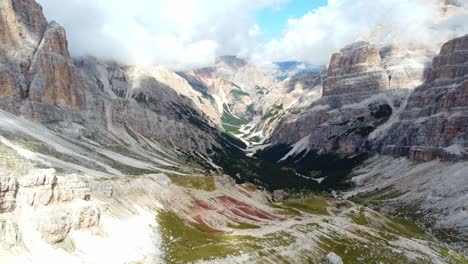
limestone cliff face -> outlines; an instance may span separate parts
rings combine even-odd
[[[36,103],[38,107],[54,106],[61,106],[73,109],[79,110],[83,102],[82,93],[84,84],[76,69],[73,64],[68,51],[67,42],[64,29],[57,24],[53,22],[48,25],[43,38],[39,45],[32,61],[29,74],[31,83],[29,88],[27,97],[31,102]]]
[[[137,67],[126,67],[115,64],[106,64],[92,58],[83,58],[75,61],[85,83],[85,97],[86,103],[81,111],[82,124],[92,131],[98,131],[103,134],[122,135],[127,135],[130,131],[159,142],[182,148],[191,151],[198,151],[204,153],[214,145],[218,146],[219,137],[218,132],[208,116],[198,109],[191,99],[180,94],[175,90],[157,79],[153,72]]]
[[[468,139],[467,131],[468,123],[468,35],[451,40],[443,45],[438,56],[434,58],[427,81],[415,90],[408,100],[407,106],[397,123],[389,130],[389,134],[382,142],[384,153],[391,153],[397,155],[408,155],[411,159],[422,160],[431,160],[438,157],[447,158],[467,157]]]
[[[219,147],[220,136],[212,120],[216,120],[217,112],[209,98],[202,98],[202,93],[197,91],[183,78],[174,72],[156,67],[150,69],[138,67],[128,67],[111,63],[105,63],[89,58],[80,59],[73,61],[69,53],[65,30],[55,22],[47,22],[42,13],[42,8],[33,0],[17,1],[8,0],[0,2],[0,35],[2,39],[0,46],[0,108],[18,115],[23,115],[32,119],[49,124],[57,124],[61,127],[73,127],[76,123],[84,128],[80,136],[100,134],[102,138],[117,137],[124,141],[133,132],[161,143],[189,150],[204,153],[214,145]],[[209,105],[200,111],[201,105]]]
[[[425,66],[429,61],[427,52],[423,50],[411,50],[390,46],[380,46],[366,42],[359,42],[343,48],[339,53],[333,55],[328,68],[322,73],[323,91],[323,96],[308,106],[297,109],[292,108],[282,120],[273,133],[271,139],[272,143],[283,143],[292,144],[306,137],[308,147],[317,150],[350,154],[359,152],[367,148],[367,138],[371,132],[388,120],[394,112],[400,111],[404,100],[412,89],[423,81],[425,72]]]
[[[35,170],[18,180],[17,177],[0,174],[0,212],[2,216],[2,226],[0,230],[0,244],[7,248],[31,243],[27,238],[26,234],[33,228],[44,240],[51,244],[56,244],[65,240],[72,230],[79,230],[88,229],[99,225],[101,212],[95,203],[91,201],[91,184],[76,176],[66,177],[57,177],[53,168],[44,170]]]
[[[224,110],[228,106],[230,111],[235,115],[241,117],[246,117],[249,119],[253,117],[255,113],[254,109],[258,109],[260,107],[255,103],[267,93],[275,81],[273,75],[242,59],[232,56],[222,56],[213,67],[201,69],[188,73],[188,75],[198,79],[204,85],[216,104],[219,112],[222,116]]]
[[[388,78],[384,71],[383,67],[378,67],[382,60],[380,54],[380,50],[378,47],[365,42],[359,42],[348,46],[343,49],[338,53],[332,55],[327,72],[327,76],[324,80],[324,96],[378,91],[388,88]]]
[[[29,71],[30,62],[47,26],[47,22],[42,13],[41,7],[33,0],[21,1],[5,0],[0,3],[0,36],[1,40],[0,47],[0,97],[2,101],[0,104],[3,108],[15,108],[14,104],[18,99],[27,89],[27,82],[25,74]]]
[[[0,3],[0,22],[2,26],[0,33],[2,40],[0,47],[0,107],[13,112],[19,112],[44,121],[54,120],[56,115],[50,113],[61,107],[79,110],[82,102],[81,93],[83,86],[73,65],[68,51],[67,42],[64,30],[54,22],[48,23],[42,13],[42,8],[33,0],[17,1],[7,0]]]
[[[0,51],[2,55],[10,60],[18,60],[19,62],[23,62],[27,60],[39,43],[47,26],[47,21],[42,13],[42,8],[33,0],[16,1],[12,0],[5,0],[0,3],[0,22],[2,26],[0,30],[0,36],[2,40],[0,44]],[[20,47],[22,52],[18,52]]]

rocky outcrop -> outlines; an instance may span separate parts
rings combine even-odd
[[[220,116],[227,106],[234,115],[241,117],[245,117],[252,120],[256,110],[261,108],[261,105],[257,104],[258,100],[268,93],[272,85],[275,81],[273,75],[266,70],[263,70],[256,66],[249,63],[245,60],[232,56],[223,56],[218,59],[215,65],[211,67],[197,70],[186,74],[186,77],[193,77],[203,83],[209,93],[213,97],[214,103],[217,105]]]
[[[100,217],[101,213],[99,208],[93,203],[88,201],[82,200],[77,200],[73,206],[72,218],[73,222],[73,228],[77,230],[91,228],[99,225]]]
[[[46,241],[51,244],[55,244],[64,241],[67,237],[72,227],[73,221],[72,216],[69,210],[64,210],[60,208],[47,208],[38,212],[35,218],[36,229],[42,234],[42,238]]]
[[[38,47],[33,59],[30,70],[31,82],[28,92],[28,97],[30,101],[39,104],[36,106],[46,105],[67,107],[69,108],[79,110],[83,101],[83,97],[82,92],[84,84],[73,64],[68,51],[67,42],[64,29],[57,24],[53,22],[48,25],[41,42]]]
[[[20,190],[19,195],[21,200],[25,202],[27,206],[40,206],[38,205],[46,206],[52,203],[59,203],[70,202],[76,199],[81,200],[89,200],[91,195],[91,187],[88,182],[78,177],[79,176],[70,175],[66,178],[57,178],[56,174],[54,169],[45,169],[41,170],[34,170],[29,174],[20,179]]]
[[[343,49],[338,53],[332,55],[327,71],[327,75],[323,82],[324,87],[323,96],[371,92],[379,91],[387,89],[389,85],[389,78],[383,67],[378,67],[382,61],[379,48],[366,42],[359,42],[348,46]]]
[[[288,194],[283,190],[274,190],[273,193],[273,200],[276,202],[282,202],[287,198]]]
[[[68,236],[71,230],[80,230],[92,228],[99,225],[101,212],[97,205],[91,201],[91,188],[89,183],[75,175],[69,175],[65,177],[57,177],[54,169],[36,169],[17,180],[14,176],[0,175],[0,244],[8,248],[21,242],[22,232],[28,232],[32,225],[41,235],[43,239],[49,243],[54,244],[64,241]]]
[[[16,197],[18,190],[18,183],[15,177],[9,176],[0,172],[0,213],[11,212],[15,209],[16,205]]]
[[[9,0],[5,0],[0,3],[0,23],[2,26],[0,29],[0,37],[2,41],[0,44],[0,55],[10,62],[17,64],[16,66],[26,66],[19,64],[26,63],[34,51],[41,39],[47,25],[47,21],[42,12],[42,8],[37,4],[35,0],[25,0],[21,1]]]
[[[115,140],[137,144],[143,142],[133,142],[139,135],[172,148],[176,147],[191,150],[184,154],[190,155],[192,150],[206,155],[214,146],[220,148],[223,140],[215,126],[219,119],[216,106],[210,97],[197,90],[186,80],[174,72],[161,68],[128,67],[114,63],[104,63],[91,58],[72,60],[68,50],[68,45],[64,29],[54,22],[48,23],[42,14],[42,8],[34,0],[20,1],[7,0],[0,4],[1,33],[7,41],[1,43],[0,52],[0,109],[6,110],[16,115],[23,115],[31,119],[49,124],[52,129],[79,125],[82,129],[79,134],[72,137],[97,135],[106,144],[118,144]]]
[[[134,133],[167,145],[173,148],[174,146],[190,150],[195,150],[205,154],[213,146],[219,146],[219,132],[214,128],[215,126],[205,114],[198,109],[191,99],[180,94],[175,90],[157,79],[157,75],[153,71],[135,67],[125,67],[120,65],[103,63],[91,58],[83,58],[75,61],[85,81],[87,88],[85,92],[86,104],[83,108],[84,127],[97,129],[100,133],[105,134],[111,133],[119,137]]]
[[[394,114],[400,110],[407,95],[415,86],[423,81],[425,70],[425,66],[428,60],[427,53],[423,50],[409,50],[392,46],[385,46],[381,47],[367,42],[359,42],[343,48],[339,53],[333,55],[328,68],[322,73],[323,87],[323,96],[305,108],[297,110],[292,108],[282,120],[271,136],[270,142],[291,144],[307,137],[307,142],[300,141],[310,149],[349,154],[358,153],[368,148],[368,136]]]
[[[57,178],[53,169],[46,170],[40,170],[31,172],[30,174],[20,179],[20,183],[21,191],[19,195],[21,200],[25,202],[27,206],[36,206],[41,205],[45,206],[51,204],[54,194],[54,190],[56,186],[57,182]]]
[[[326,259],[323,263],[324,264],[343,264],[343,262],[340,256],[337,255],[333,252],[331,252],[327,254]]]
[[[2,26],[0,33],[3,41],[0,45],[0,108],[17,113],[22,113],[34,118],[45,121],[55,120],[64,117],[57,108],[63,107],[78,111],[82,102],[82,84],[68,52],[67,42],[64,30],[54,22],[48,23],[42,13],[42,8],[33,0],[17,1],[7,0],[0,3],[0,22]]]
[[[0,3],[0,39],[2,39],[0,46],[0,108],[11,110],[18,108],[17,102],[27,89],[27,76],[32,58],[37,47],[47,26],[47,21],[43,15],[41,7],[33,0],[18,1],[10,0],[5,0]]]
[[[87,201],[90,200],[92,189],[90,184],[86,180],[82,179],[76,175],[70,175],[66,178],[58,178],[57,183],[57,187],[54,193],[54,201],[61,203],[62,202],[67,202],[75,200],[75,199]]]
[[[41,233],[44,240],[51,244],[55,244],[64,241],[68,236],[71,230],[78,230],[91,228],[99,225],[100,217],[101,213],[98,207],[92,202],[81,200],[76,200],[68,206],[58,206],[43,209],[37,212],[34,218],[36,225],[36,229]]]
[[[438,56],[434,58],[427,81],[415,90],[408,100],[407,106],[401,115],[397,123],[393,125],[388,134],[382,143],[383,147],[382,152],[386,154],[393,154],[399,156],[407,156],[411,159],[428,161],[437,158],[467,158],[468,136],[468,48],[468,35],[451,40],[443,45]]]

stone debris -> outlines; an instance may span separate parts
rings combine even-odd
[[[343,262],[340,256],[337,255],[333,252],[329,252],[326,257],[326,261],[322,264],[343,264]]]

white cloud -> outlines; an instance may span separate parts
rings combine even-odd
[[[114,59],[126,64],[160,64],[178,69],[190,67],[199,67],[209,65],[214,62],[217,56],[227,54],[247,55],[258,42],[260,28],[256,25],[255,16],[257,11],[263,8],[275,8],[287,0],[226,0],[220,1],[204,0],[56,0],[37,0],[43,6],[46,16],[51,20],[56,20],[66,29],[71,52],[74,56],[91,55],[107,59]]]
[[[468,33],[468,14],[461,12],[447,19],[442,18],[440,5],[436,4],[441,1],[461,2],[466,4],[466,0],[329,0],[327,5],[314,10],[299,18],[289,20],[284,35],[267,43],[262,43],[262,30],[256,22],[256,15],[259,10],[266,8],[276,8],[288,0],[154,0],[38,0],[43,6],[47,17],[52,20],[56,20],[66,28],[71,52],[74,56],[91,55],[106,59],[113,59],[125,64],[161,64],[176,69],[183,69],[211,65],[219,55],[238,55],[251,58],[260,64],[267,64],[272,61],[297,60],[317,64],[327,64],[332,53],[359,39],[367,39],[372,32],[378,41],[422,45],[431,45],[437,48],[441,43],[455,36]]]
[[[458,9],[457,13],[448,17],[443,15],[439,0],[342,0],[329,0],[327,6],[321,7],[308,13],[301,18],[289,20],[286,32],[280,39],[276,39],[259,48],[254,56],[256,61],[268,61],[297,60],[317,64],[328,64],[331,54],[338,51],[343,47],[358,40],[374,40],[380,43],[393,43],[409,45],[425,46],[435,49],[439,48],[441,43],[456,36],[468,33],[468,15],[465,10]],[[467,0],[458,0],[458,2],[466,4]]]

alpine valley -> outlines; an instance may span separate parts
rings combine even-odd
[[[442,43],[432,43],[438,48],[378,41],[379,31],[344,47],[331,57],[328,65],[318,66],[296,61],[281,62],[265,67],[236,56],[221,56],[213,66],[179,72],[158,65],[148,66],[125,65],[92,57],[72,57],[69,52],[65,29],[55,22],[48,22],[36,0],[0,0],[0,263],[347,263],[468,263],[468,35],[456,35]],[[468,8],[459,1],[444,0],[439,3],[441,23],[452,16],[468,16]]]

